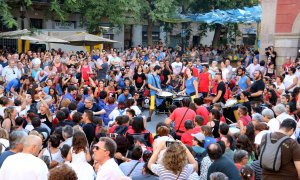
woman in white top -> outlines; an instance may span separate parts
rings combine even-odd
[[[158,137],[154,140],[153,145],[153,151],[157,149],[157,146],[161,143],[159,142],[166,141],[172,141],[174,140],[172,136],[170,134],[169,136],[170,130],[167,126],[161,126],[157,128],[156,133]]]
[[[276,78],[276,82],[274,84],[276,88],[276,92],[280,95],[285,94],[285,87],[283,83],[283,77],[281,76],[277,76]]]
[[[9,135],[7,131],[5,129],[1,128],[0,129],[0,154],[4,152],[6,148],[8,148],[10,143],[9,142]]]
[[[295,74],[296,70],[294,67],[290,67],[288,71],[288,74],[286,74],[283,82],[285,86],[286,91],[291,92],[292,92],[295,87],[296,87],[298,83],[298,79]]]
[[[88,163],[91,159],[91,156],[88,149],[88,143],[86,137],[84,133],[80,131],[78,131],[74,133],[72,142],[72,146],[67,156],[66,161],[69,161],[68,165],[76,172],[78,179],[79,180],[94,180],[95,178],[95,174],[92,166]]]
[[[229,75],[229,71],[226,67],[225,63],[222,61],[221,63],[221,67],[222,75],[224,82],[227,82],[228,80]]]
[[[59,164],[64,162],[64,160],[61,154],[61,152],[59,148],[58,148],[60,144],[60,139],[56,134],[52,134],[49,139],[48,147],[43,149],[40,153],[39,156],[39,158],[42,158],[44,156],[48,156],[50,163],[49,167],[50,169],[53,168]]]

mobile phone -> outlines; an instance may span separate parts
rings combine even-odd
[[[180,142],[174,141],[166,141],[166,147],[168,147],[172,144],[178,143]]]

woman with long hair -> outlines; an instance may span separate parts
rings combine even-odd
[[[73,136],[72,145],[72,146],[67,156],[66,161],[70,161],[69,165],[73,168],[76,173],[78,177],[78,180],[94,180],[95,176],[95,175],[94,171],[92,167],[88,162],[91,161],[91,157],[88,146],[88,142],[84,132],[78,131],[76,131]]]
[[[15,107],[11,106],[4,109],[4,120],[1,124],[2,127],[9,132],[10,132],[12,127],[16,125],[15,120],[15,119],[17,115],[17,109],[16,111]]]
[[[143,118],[144,117],[138,116],[137,117],[133,117],[133,120],[131,126],[129,126],[129,128],[126,133],[126,135],[129,134],[148,134],[149,132],[149,138],[147,139],[144,140],[148,142],[151,144],[153,143],[153,138],[152,133],[151,133],[147,130],[146,130],[145,126],[145,122]]]
[[[219,130],[220,121],[221,115],[219,111],[215,109],[212,109],[209,115],[210,119],[210,121],[206,124],[211,127],[212,127],[213,130],[212,131],[214,137],[216,138],[220,137]]]
[[[143,91],[144,88],[146,84],[146,80],[147,80],[146,76],[143,72],[143,66],[141,65],[139,65],[136,69],[135,73],[133,77],[133,81],[132,81],[134,86],[137,91]]]
[[[148,163],[148,168],[153,172],[159,176],[159,179],[189,179],[190,175],[194,172],[197,172],[198,168],[198,165],[192,154],[190,152],[180,141],[162,141],[158,146],[156,150],[155,150]],[[166,149],[163,155],[162,162],[161,164],[155,164],[155,163],[158,159],[158,157],[162,150],[163,150]],[[167,146],[166,148],[166,144],[167,142]]]
[[[244,150],[248,152],[248,156],[249,158],[248,163],[252,163],[252,162],[255,158],[255,149],[253,143],[251,143],[251,142],[247,135],[242,134],[238,136],[236,144],[236,149],[239,150]]]
[[[192,100],[197,97],[198,97],[198,83],[197,79],[193,76],[193,72],[192,68],[188,67],[186,69],[185,83],[185,87],[187,87],[182,91],[177,94],[181,95],[186,94],[186,95],[191,96]]]

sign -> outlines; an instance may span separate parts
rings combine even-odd
[[[54,27],[54,29],[61,30],[71,30],[75,29],[75,23],[73,22],[67,21],[69,22],[60,22],[56,21]]]

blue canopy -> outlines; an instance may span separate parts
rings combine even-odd
[[[226,10],[226,11],[218,9],[208,13],[202,14],[194,14],[186,15],[183,19],[192,21],[193,22],[200,22],[205,23],[212,24],[239,23],[244,23],[261,22],[262,12],[261,6],[254,6],[252,7],[244,7],[244,9],[238,9]]]

